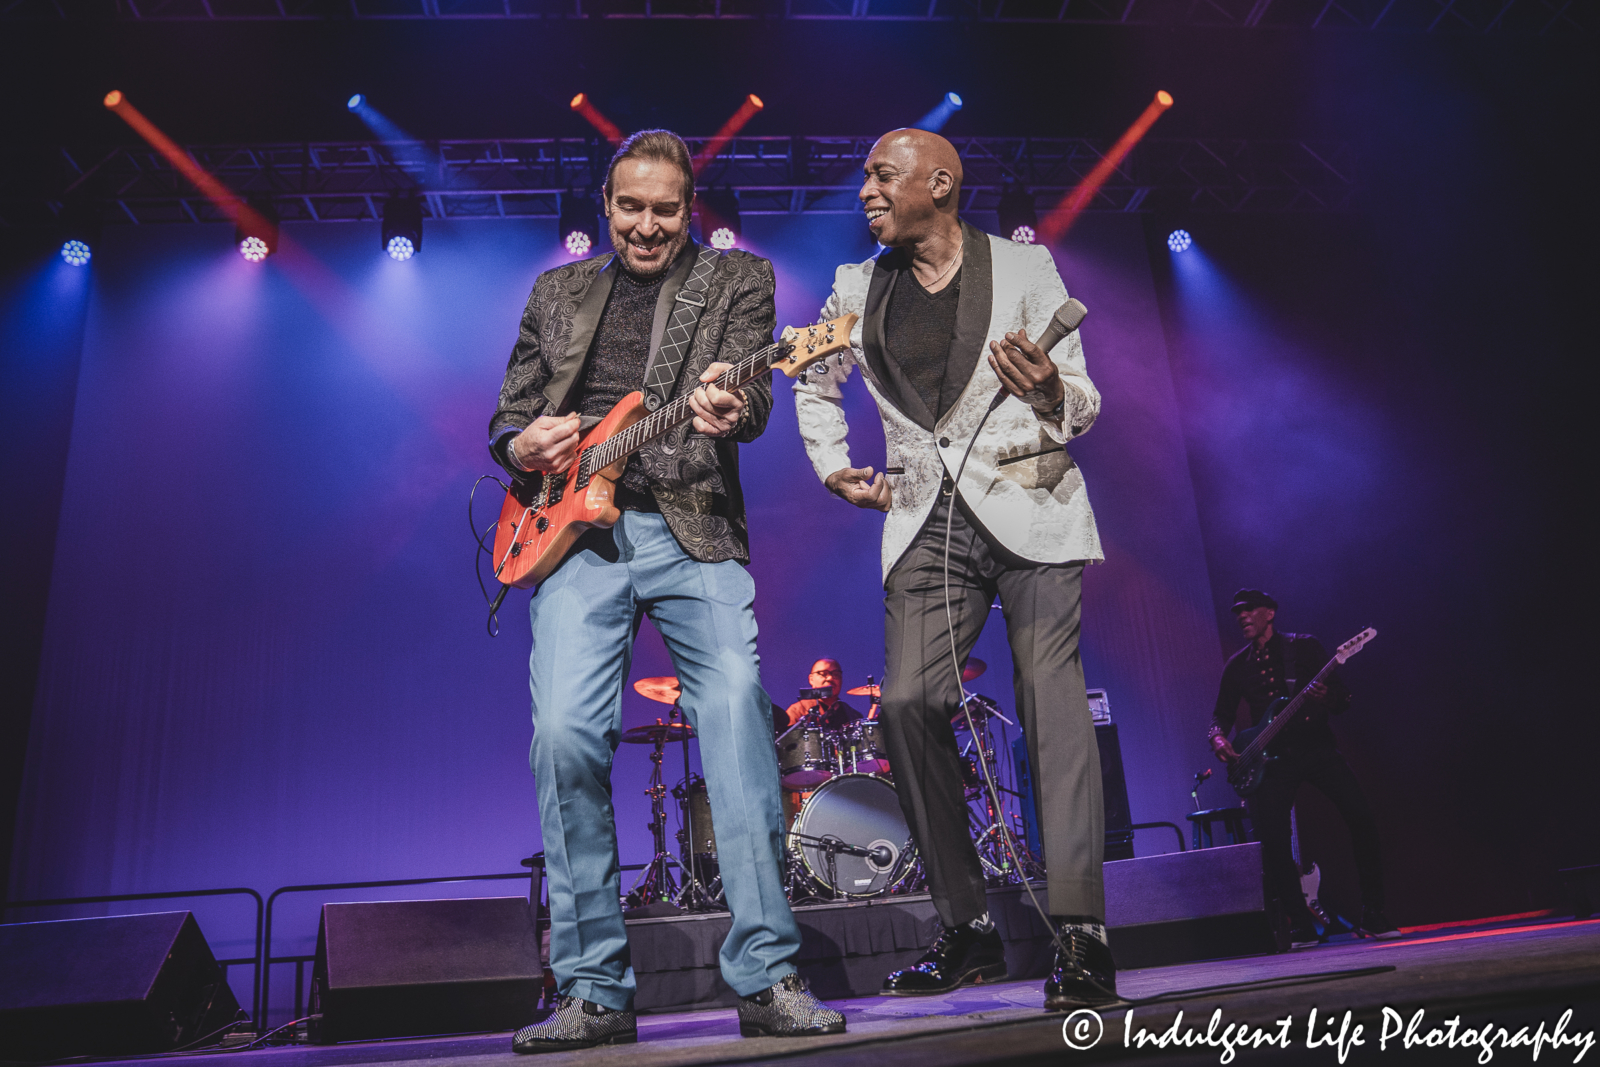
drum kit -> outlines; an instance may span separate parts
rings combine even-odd
[[[895,791],[880,711],[881,687],[871,679],[847,693],[870,698],[872,708],[864,719],[829,728],[819,710],[826,690],[801,690],[813,706],[775,740],[782,787],[790,792],[790,825],[786,831],[785,882],[791,903],[863,899],[920,889],[924,880],[920,861]],[[646,791],[652,803],[654,855],[625,899],[631,907],[665,902],[693,912],[724,907],[714,824],[704,779],[690,772],[688,744],[695,732],[682,717],[678,680],[671,676],[636,680],[634,690],[648,699],[672,706],[667,717],[623,732],[623,743],[652,744],[652,773]],[[1025,851],[1014,861],[1004,841],[1003,824],[1019,820],[1014,805],[1019,795],[1002,782],[994,724],[1009,721],[992,699],[974,694],[951,721],[958,734],[965,734],[963,785],[972,821],[971,830],[986,874],[994,884],[1008,884],[1042,876],[1042,865]],[[683,748],[683,778],[669,790],[661,777],[666,748],[674,742]],[[666,797],[669,791],[679,807],[678,856],[668,853]],[[963,681],[975,680],[987,667],[981,660],[970,658],[963,672]],[[985,781],[995,784],[1001,804],[994,803]]]

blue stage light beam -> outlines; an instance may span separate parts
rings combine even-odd
[[[350,97],[346,103],[347,108],[360,119],[381,142],[404,142],[417,140],[382,113],[363,94],[357,93]]]
[[[940,131],[953,115],[964,106],[962,98],[956,92],[947,92],[937,105],[913,125],[913,127],[933,132]]]
[[[1189,249],[1194,241],[1188,231],[1180,228],[1173,231],[1168,235],[1166,243],[1170,251],[1177,253],[1183,252]]]

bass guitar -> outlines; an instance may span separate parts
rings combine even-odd
[[[603,418],[580,437],[575,462],[563,472],[514,483],[507,494],[495,529],[494,575],[505,587],[534,587],[556,569],[581,534],[589,528],[610,528],[621,516],[614,502],[614,487],[632,453],[695,417],[685,393],[649,414],[639,391],[621,399]],[[846,348],[857,317],[854,313],[814,326],[784,328],[778,342],[742,358],[713,382],[721,389],[733,391],[776,368],[792,379],[818,360]]]
[[[1339,647],[1331,659],[1301,691],[1292,697],[1280,698],[1268,707],[1260,722],[1237,735],[1236,742],[1240,747],[1238,758],[1229,764],[1227,773],[1228,781],[1240,797],[1247,797],[1259,790],[1275,757],[1267,754],[1267,748],[1289,724],[1295,722],[1314,687],[1323,682],[1332,672],[1376,636],[1376,630],[1369,627]]]

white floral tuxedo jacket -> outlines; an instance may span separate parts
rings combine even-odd
[[[884,318],[897,271],[910,268],[906,255],[892,248],[873,260],[840,266],[822,317],[829,320],[853,311],[861,316],[851,336],[851,349],[814,365],[793,384],[799,430],[819,479],[851,465],[840,389],[858,366],[883,419],[887,453],[892,499],[882,535],[882,569],[885,580],[932,510],[944,475],[954,476],[966,446],[1000,384],[987,360],[988,342],[1020,328],[1036,340],[1067,295],[1049,250],[988,235],[963,222],[964,260],[948,373],[968,379],[960,398],[937,422],[885,346]],[[1067,442],[1087,431],[1099,414],[1100,396],[1087,374],[1079,334],[1073,333],[1051,352],[1066,388],[1065,414],[1059,424],[1010,396],[990,416],[967,461],[958,486],[963,499],[989,533],[1014,554],[1035,562],[1101,561],[1103,554],[1081,471],[1066,450]]]

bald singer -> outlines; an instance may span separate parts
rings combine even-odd
[[[1045,1007],[1057,1009],[1115,1001],[1115,969],[1104,926],[1102,797],[1097,750],[1078,649],[1081,577],[1084,564],[1103,559],[1081,472],[1065,446],[1092,425],[1101,407],[1075,332],[1047,353],[1035,344],[1067,295],[1049,250],[988,235],[957,218],[963,174],[951,142],[923,130],[896,130],[879,139],[866,162],[859,196],[873,237],[888,249],[871,261],[840,266],[823,317],[860,313],[850,353],[795,381],[798,425],[816,473],[831,491],[853,505],[886,511],[882,543],[887,656],[880,715],[900,803],[915,838],[944,931],[921,961],[887,977],[883,992],[894,995],[934,994],[1007,976],[1004,946],[988,911],[985,876],[969,833],[952,717],[961,714],[956,662],[966,660],[998,595],[1016,668],[1015,697],[1036,775],[1048,884],[1048,909],[1059,936],[1055,966],[1045,988]],[[882,418],[888,450],[885,471],[852,467],[840,389],[858,366]],[[963,455],[999,388],[1008,394],[984,424],[963,469]],[[944,560],[948,522],[948,617]]]

